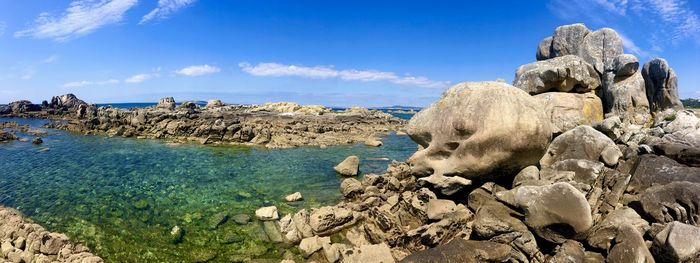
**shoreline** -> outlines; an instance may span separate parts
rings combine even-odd
[[[382,145],[376,137],[380,134],[393,131],[398,132],[402,130],[407,121],[377,110],[371,110],[364,108],[352,108],[339,112],[317,105],[301,105],[287,102],[248,106],[240,105],[225,105],[217,100],[213,100],[203,107],[188,101],[176,106],[173,98],[165,98],[156,106],[137,109],[128,109],[105,107],[88,104],[71,94],[53,97],[52,103],[45,102],[38,106],[27,101],[14,102],[0,110],[0,116],[13,117],[25,117],[54,120],[45,127],[87,134],[157,139],[164,139],[174,142],[190,141],[206,144],[258,145],[270,148],[288,148],[302,146],[326,147],[330,145],[364,143],[377,146]]]

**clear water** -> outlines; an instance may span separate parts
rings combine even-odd
[[[416,149],[416,145],[406,136],[389,135],[383,138],[384,146],[376,148],[361,145],[272,150],[262,148],[201,146],[192,144],[172,145],[162,141],[77,135],[62,131],[48,130],[49,134],[42,136],[44,143],[38,146],[27,142],[0,143],[0,204],[18,209],[49,230],[68,234],[74,240],[86,244],[109,262],[188,262],[207,255],[217,255],[213,262],[228,262],[243,258],[280,258],[287,248],[267,242],[259,221],[241,227],[230,220],[215,230],[210,230],[208,221],[217,213],[224,212],[230,215],[244,214],[253,215],[256,208],[275,204],[283,215],[303,207],[316,207],[337,202],[340,197],[339,186],[342,179],[335,174],[332,167],[349,155],[357,155],[362,159],[361,168],[362,173],[381,173],[391,159],[404,160]],[[168,234],[174,225],[182,227],[186,233],[183,242],[176,245],[171,243]],[[298,191],[303,194],[305,201],[297,204],[287,204],[282,200],[285,195]],[[39,128],[45,121],[41,120],[0,118],[0,121],[15,121]],[[222,244],[223,239],[237,240],[230,244]],[[18,134],[29,139],[33,136]]]

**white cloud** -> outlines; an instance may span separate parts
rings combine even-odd
[[[388,72],[372,70],[358,70],[354,69],[344,70],[337,70],[330,66],[317,66],[311,67],[296,65],[287,65],[276,63],[260,63],[254,66],[243,61],[239,66],[246,73],[256,76],[276,77],[291,76],[301,77],[315,79],[324,79],[337,78],[348,81],[388,81],[395,84],[424,87],[429,88],[443,88],[449,85],[450,81],[436,81],[420,76],[399,76],[392,72]]]
[[[115,79],[110,79],[108,80],[92,82],[94,81],[85,81],[87,80],[72,82],[66,83],[62,85],[62,87],[71,88],[75,87],[94,86],[99,86],[103,85],[116,84],[120,83],[120,81]]]
[[[124,80],[125,82],[130,83],[140,83],[145,81],[154,77],[154,75],[152,74],[136,74]]]
[[[134,6],[139,0],[74,0],[60,17],[55,17],[46,12],[42,13],[36,18],[32,27],[15,33],[15,37],[21,37],[30,36],[41,39],[49,38],[59,41],[64,41],[73,38],[79,37],[93,32],[101,27],[122,21],[124,13]]]
[[[140,22],[142,24],[154,19],[164,19],[168,17],[172,13],[173,13],[194,3],[197,0],[158,0],[158,6],[150,12],[144,16]]]
[[[178,74],[188,76],[199,76],[216,73],[220,72],[220,68],[213,66],[208,65],[204,64],[206,65],[196,65],[183,68],[176,71],[174,71]]]
[[[260,63],[254,66],[245,62],[243,62],[238,65],[243,71],[255,76],[271,76],[275,77],[290,76],[296,76],[301,77],[322,79],[327,78],[334,78],[338,76],[338,72],[331,67],[325,66],[319,66],[311,67],[292,65],[286,65],[275,63]]]
[[[4,22],[0,21],[0,36],[3,36],[6,28],[6,24]]]

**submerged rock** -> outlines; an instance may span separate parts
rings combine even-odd
[[[302,194],[299,192],[295,192],[295,193],[285,196],[285,198],[284,198],[286,202],[294,202],[302,200],[303,198]]]
[[[176,244],[181,243],[183,239],[185,234],[185,231],[177,225],[175,225],[171,230],[169,234],[169,238],[171,243]]]

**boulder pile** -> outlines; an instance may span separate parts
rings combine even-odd
[[[101,258],[92,254],[87,247],[79,244],[73,244],[65,234],[53,233],[47,231],[42,227],[27,220],[16,210],[2,207],[0,207],[0,259],[4,262],[64,262],[97,263],[104,262]]]
[[[193,102],[183,102],[178,105],[172,97],[162,98],[156,106],[145,108],[121,109],[87,104],[72,94],[53,97],[50,103],[45,101],[42,105],[35,105],[27,101],[14,102],[0,109],[0,116],[9,116],[43,118],[61,120],[46,126],[85,134],[98,134],[114,136],[164,139],[176,142],[194,141],[203,144],[243,144],[264,146],[270,148],[286,148],[300,146],[325,146],[330,145],[360,143],[379,134],[402,129],[406,122],[382,111],[355,108],[345,111],[335,112],[328,108],[317,105],[302,105],[286,102],[257,105],[227,105],[218,100],[209,101],[204,108]]]
[[[407,162],[393,162],[382,175],[366,174],[361,178],[345,178],[341,185],[342,200],[339,204],[283,215],[278,223],[287,243],[298,244],[305,260],[319,262],[690,262],[700,262],[700,153],[700,119],[678,104],[676,76],[665,61],[658,59],[648,62],[640,72],[638,59],[623,52],[621,40],[613,29],[591,31],[581,24],[558,27],[554,34],[541,42],[536,56],[539,61],[519,68],[512,86],[501,82],[461,83],[447,90],[441,99],[414,116],[409,122],[407,133],[420,147]]]

